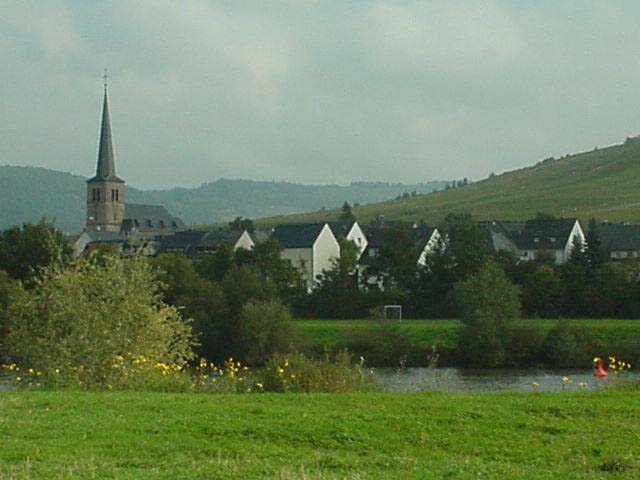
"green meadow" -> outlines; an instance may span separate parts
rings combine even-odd
[[[376,328],[377,322],[373,320],[362,319],[354,320],[320,320],[298,320],[294,322],[294,330],[301,337],[303,345],[312,350],[319,351],[323,348],[336,349],[347,348],[349,344],[349,338],[354,337],[359,333]],[[602,319],[564,319],[560,320],[546,319],[521,319],[513,321],[517,326],[538,328],[546,333],[560,322],[565,322],[571,325],[585,328],[594,339],[600,340],[605,344],[615,344],[634,339],[640,339],[640,320]],[[455,348],[457,344],[460,321],[453,319],[444,319],[440,320],[404,320],[399,323],[400,328],[405,331],[411,344],[434,345],[445,348]]]
[[[12,392],[0,394],[0,479],[209,479],[527,479],[634,479],[640,477],[640,394],[620,391],[596,391],[547,394],[534,392],[385,394],[250,394],[222,395],[143,393]]]

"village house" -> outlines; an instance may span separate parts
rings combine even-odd
[[[496,252],[502,250],[510,251],[521,260],[533,260],[543,258],[547,258],[557,264],[563,264],[569,260],[574,245],[585,245],[586,241],[584,232],[578,220],[574,218],[537,218],[523,222],[496,221],[480,222],[479,226],[487,233],[487,239],[490,246]]]
[[[158,253],[180,253],[193,258],[203,255],[213,253],[218,250],[221,246],[226,246],[235,251],[241,248],[248,250],[253,249],[255,245],[249,233],[245,230],[213,229],[215,230],[186,230],[177,232],[173,235],[160,237],[157,241],[158,247],[157,249]]]
[[[311,292],[317,281],[317,277],[324,271],[330,270],[333,266],[333,262],[339,258],[340,252],[340,247],[329,225],[325,224],[293,224],[279,225],[273,230],[271,238],[277,241],[282,249],[282,258],[289,260],[293,266],[299,269],[307,286],[307,290]]]
[[[342,221],[328,222],[331,229],[337,239],[343,238],[354,243],[358,248],[358,257],[359,259],[369,243],[368,242],[365,234],[356,220],[352,220],[348,221]]]
[[[617,224],[605,223],[598,226],[599,236],[602,248],[608,258],[616,260],[635,258],[640,258],[640,225],[634,225],[618,223]]]
[[[359,283],[363,288],[375,288],[380,290],[384,290],[384,285],[387,275],[385,272],[378,272],[375,267],[384,244],[384,230],[390,227],[374,227],[367,229],[367,238],[368,244],[366,248],[357,263],[357,268]],[[425,266],[427,262],[427,256],[434,251],[443,240],[441,235],[437,228],[419,227],[414,224],[400,226],[400,228],[406,228],[413,238],[415,246],[414,250],[416,265],[421,266]]]

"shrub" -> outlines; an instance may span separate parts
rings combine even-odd
[[[366,371],[361,363],[354,363],[351,356],[346,352],[341,352],[332,357],[327,354],[323,357],[315,359],[299,354],[289,356],[277,355],[270,360],[261,374],[264,391],[279,392],[326,392],[330,393],[343,392],[370,391],[379,389],[371,373]]]
[[[554,367],[587,367],[591,365],[591,360],[597,348],[593,340],[586,329],[580,327],[568,325],[563,322],[559,322],[554,328],[550,330],[545,340],[543,347],[543,353],[546,363]]]
[[[144,358],[150,364],[184,365],[193,355],[194,341],[189,323],[182,318],[176,309],[165,304],[160,300],[159,285],[149,264],[141,256],[124,257],[112,254],[97,257],[93,255],[67,265],[53,264],[43,270],[33,288],[20,296],[9,306],[6,343],[10,358],[20,366],[41,372],[43,382],[87,388],[103,388],[126,381],[125,371],[114,367],[118,357],[137,359]]]
[[[291,345],[292,337],[292,331],[291,316],[288,309],[278,301],[268,302],[250,302],[243,307],[239,321],[238,338],[236,343],[241,350],[236,353],[248,363],[253,364],[262,364],[271,356],[276,353],[282,353],[288,351]]]
[[[358,357],[364,357],[369,365],[378,366],[397,366],[400,360],[404,358],[408,353],[410,348],[408,334],[398,321],[379,319],[371,322],[371,326],[361,329],[355,329],[347,332],[345,336],[346,346],[352,354]]]
[[[519,293],[517,288],[511,284],[503,270],[491,260],[479,272],[468,279],[454,285],[453,296],[463,323],[460,333],[460,349],[461,359],[465,364],[492,367],[505,363],[507,356],[508,330],[508,321],[518,317],[520,313]]]

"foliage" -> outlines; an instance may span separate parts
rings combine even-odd
[[[21,285],[18,281],[14,280],[4,271],[0,269],[0,363],[9,361],[6,351],[6,341],[8,318],[9,320],[8,312],[9,306],[23,293],[22,290]]]
[[[311,358],[301,354],[285,356],[279,355],[272,358],[261,373],[265,391],[280,392],[294,392],[313,393],[320,392],[335,393],[372,391],[378,389],[372,375],[364,369],[362,363],[354,363],[350,355],[346,352],[340,352],[333,356],[326,354],[320,358]]]
[[[356,263],[358,252],[358,248],[355,243],[339,237],[340,251],[340,258],[332,260],[332,269],[323,271],[317,278],[317,285],[307,298],[305,303],[299,306],[305,313],[326,318],[357,318],[363,316],[367,309],[366,294],[359,288],[357,280]]]
[[[345,332],[345,338],[349,351],[355,355],[365,359],[368,364],[377,366],[381,365],[396,366],[405,359],[410,349],[409,337],[406,329],[397,321],[387,320],[380,318],[379,319],[370,321],[366,328],[352,329]]]
[[[253,233],[255,229],[253,222],[251,219],[240,217],[242,216],[238,216],[232,221],[228,223],[229,227],[233,230],[243,231],[245,230],[250,233]]]
[[[535,270],[529,275],[525,284],[522,289],[522,306],[524,311],[531,316],[547,318],[556,318],[562,313],[563,289],[563,284],[556,268],[550,265],[536,265]]]
[[[5,270],[12,278],[29,283],[38,274],[39,270],[55,261],[69,261],[71,254],[71,249],[65,240],[62,233],[44,220],[41,220],[38,224],[24,223],[21,227],[15,226],[7,229],[0,233],[0,269]]]
[[[588,366],[596,348],[591,337],[586,329],[566,324],[565,322],[561,321],[548,334],[543,347],[543,351],[545,358],[547,364],[554,367],[563,367]]]
[[[57,381],[63,373],[63,383],[81,388],[97,388],[123,381],[122,373],[112,367],[118,356],[147,359],[149,363],[182,364],[191,358],[194,341],[189,323],[181,317],[177,309],[162,303],[159,290],[160,286],[149,263],[138,255],[127,258],[114,255],[97,262],[95,256],[88,256],[68,265],[55,263],[45,268],[33,288],[20,296],[9,306],[6,342],[9,356],[16,364],[41,372],[43,382]]]
[[[287,308],[277,301],[261,302],[252,301],[245,304],[242,308],[237,336],[234,342],[238,347],[236,354],[250,364],[262,364],[270,357],[277,353],[287,352],[291,349],[292,337],[291,316]]]
[[[520,316],[520,305],[518,289],[510,283],[504,272],[493,262],[489,262],[476,274],[464,281],[457,283],[454,288],[453,294],[463,325],[460,335],[460,345],[462,360],[468,364],[479,365],[489,367],[501,365],[506,359],[506,353],[508,338],[508,322]]]

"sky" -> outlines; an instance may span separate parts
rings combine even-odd
[[[640,2],[630,1],[468,1],[284,0],[280,1],[134,0],[1,0],[0,13],[0,164],[39,166],[89,176],[95,171],[105,66],[109,72],[108,86],[117,173],[131,185],[147,189],[198,185],[221,177],[323,184],[366,180],[410,183],[467,177],[472,180],[533,164],[542,159],[615,144],[640,132]]]

